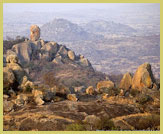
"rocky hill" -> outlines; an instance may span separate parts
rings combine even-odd
[[[4,112],[3,121],[4,126],[3,127],[5,131],[60,131],[58,130],[67,131],[79,131],[114,130],[160,130],[160,86],[153,74],[150,63],[145,63],[139,66],[134,74],[126,73],[118,84],[114,83],[107,75],[95,71],[88,59],[82,55],[78,55],[74,52],[65,46],[52,41],[45,41],[40,38],[40,28],[36,25],[32,25],[30,31],[30,39],[20,40],[16,43],[6,48],[6,52],[4,53],[3,82],[3,108]]]
[[[32,34],[31,36],[31,40],[25,39],[18,40],[17,39],[17,43],[7,47],[4,47],[5,51],[4,56],[4,66],[6,63],[6,58],[10,55],[15,55],[19,58],[19,62],[26,71],[30,78],[34,81],[42,81],[43,75],[49,72],[53,73],[53,74],[57,80],[58,79],[62,84],[64,84],[69,87],[86,85],[85,86],[91,85],[95,86],[95,84],[97,81],[105,79],[105,75],[101,73],[95,72],[89,60],[82,55],[77,55],[71,50],[65,46],[52,41],[45,41],[41,39],[39,39],[40,35],[40,34],[33,36],[35,37],[34,39]],[[39,31],[34,31],[34,30],[39,29],[38,27],[34,27],[35,29],[31,29],[31,30],[35,32],[33,34],[40,33]],[[4,42],[6,46],[13,43],[9,42]],[[12,41],[12,42],[16,42],[16,41]]]

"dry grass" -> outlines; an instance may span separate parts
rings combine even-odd
[[[117,104],[115,103],[120,104],[135,104],[134,99],[132,98],[128,98],[117,96],[111,96],[105,99],[108,103],[113,104]]]

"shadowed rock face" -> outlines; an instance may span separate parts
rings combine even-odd
[[[132,82],[132,89],[136,89],[141,90],[144,88],[152,88],[154,83],[155,83],[155,78],[154,80],[153,74],[151,69],[151,65],[149,63],[145,63],[141,65],[140,65],[137,70],[133,77]]]
[[[28,63],[31,59],[32,51],[32,44],[28,42],[22,42],[24,43],[15,44],[12,48],[12,49],[17,55],[21,63],[22,62],[27,61]]]
[[[6,67],[4,67],[3,70],[3,88],[7,88],[11,87],[14,83],[16,79],[15,78],[14,74],[12,70]]]
[[[125,73],[120,83],[119,88],[121,88],[125,90],[129,90],[132,84],[132,77],[130,73],[126,73],[126,75]]]
[[[37,41],[40,37],[40,28],[36,25],[32,25],[30,28],[30,40],[33,41]]]

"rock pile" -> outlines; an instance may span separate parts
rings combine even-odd
[[[123,77],[120,83],[119,88],[126,90],[132,89],[134,90],[143,91],[141,90],[146,88],[149,89],[155,88],[156,89],[158,88],[156,82],[155,78],[154,77],[152,72],[151,65],[149,63],[145,63],[141,65],[137,68],[137,69],[133,77],[133,79],[130,73],[126,73]]]
[[[8,54],[12,54],[17,55],[20,61],[20,63],[29,62],[36,59],[39,60],[44,60],[52,62],[56,64],[61,64],[65,63],[64,61],[68,59],[81,66],[87,67],[91,67],[91,64],[88,59],[84,58],[84,56],[76,55],[75,54],[72,50],[68,49],[66,46],[57,44],[56,42],[50,41],[45,41],[41,39],[39,39],[40,37],[40,28],[36,25],[32,25],[30,29],[31,33],[30,38],[30,40],[19,43],[14,45]]]
[[[3,81],[4,85],[4,89],[17,88],[18,88],[19,85],[21,89],[21,90],[25,90],[28,86],[29,87],[33,88],[33,84],[30,80],[29,82],[27,75],[25,71],[18,62],[18,59],[16,55],[10,55],[6,58],[7,63],[6,67],[3,68],[3,73],[4,77]]]

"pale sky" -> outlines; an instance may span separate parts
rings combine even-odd
[[[138,7],[143,9],[144,8],[148,8],[152,10],[154,9],[159,11],[160,9],[160,4],[158,3],[4,3],[3,8],[4,12],[22,12],[27,11],[36,12],[36,11],[40,12],[44,12],[61,11],[71,10],[84,9],[107,9],[105,8],[113,9],[122,10],[128,8],[136,8]]]

